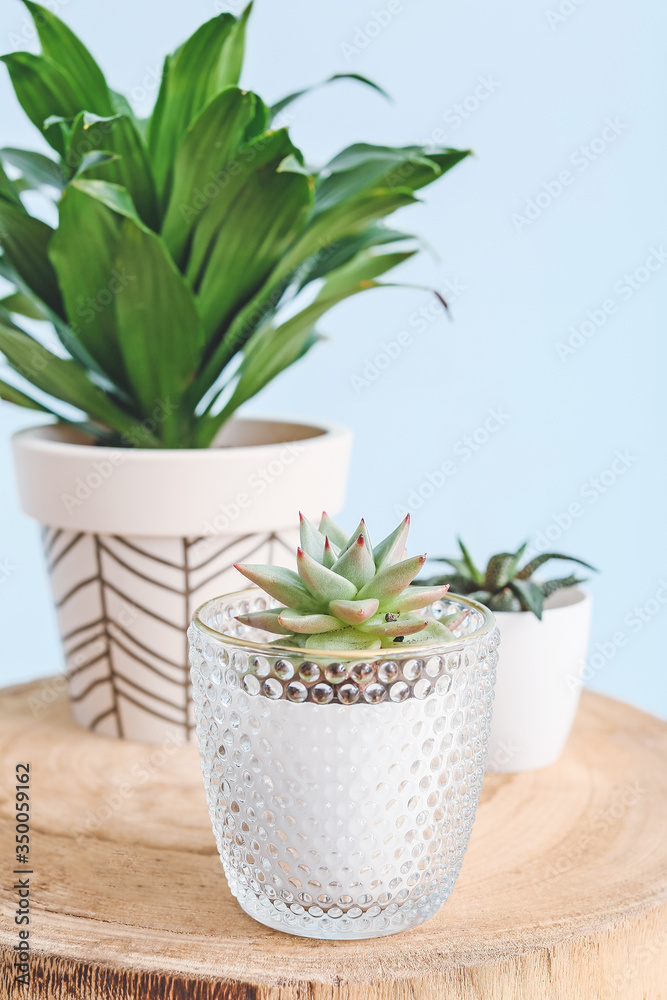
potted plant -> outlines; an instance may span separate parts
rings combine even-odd
[[[319,170],[310,167],[277,119],[297,93],[268,108],[257,94],[238,88],[249,7],[238,18],[226,13],[213,18],[167,58],[155,107],[148,120],[137,120],[125,98],[111,89],[89,51],[51,11],[27,0],[41,42],[42,55],[18,51],[2,57],[23,109],[53,150],[53,156],[17,149],[0,150],[0,274],[13,288],[0,303],[0,353],[5,359],[0,398],[56,418],[53,423],[17,434],[14,449],[22,508],[41,522],[65,651],[74,713],[79,722],[106,734],[151,740],[192,732],[184,633],[193,607],[207,595],[234,587],[233,563],[247,557],[283,562],[295,531],[296,490],[306,511],[342,506],[351,433],[323,422],[236,419],[237,409],[315,345],[319,318],[344,298],[380,285],[378,277],[416,252],[388,246],[411,238],[382,221],[468,154],[454,149],[390,148],[356,143]],[[40,201],[22,196],[35,190],[56,200],[46,221],[28,211]]]
[[[521,565],[527,546],[526,542],[514,553],[505,552],[492,556],[484,570],[478,569],[465,545],[459,538],[460,556],[437,558],[451,567],[452,572],[430,578],[429,586],[446,584],[493,610],[502,640],[489,745],[488,770],[509,773],[546,767],[558,759],[570,733],[580,696],[580,688],[574,691],[566,679],[573,673],[578,674],[585,659],[590,629],[591,595],[580,588],[581,580],[574,574],[542,581],[534,580],[534,574],[550,560],[563,560],[594,570],[592,566],[578,558],[556,553],[540,553]]]
[[[448,594],[448,586],[410,587],[426,556],[404,558],[408,519],[374,548],[363,520],[350,538],[325,514],[318,529],[302,517],[296,572],[278,567],[239,564],[239,571],[258,586],[210,601],[196,611],[189,633],[197,729],[205,789],[214,832],[230,888],[245,911],[267,926],[307,937],[347,939],[381,936],[416,926],[435,913],[450,894],[459,871],[479,799],[489,729],[498,638],[492,613],[475,601]]]

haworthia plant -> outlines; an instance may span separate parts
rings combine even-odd
[[[437,618],[424,610],[445,596],[449,586],[420,587],[411,585],[427,556],[404,557],[409,525],[409,516],[379,544],[372,546],[364,519],[350,537],[324,513],[318,529],[301,514],[300,546],[297,550],[297,572],[274,566],[239,564],[235,568],[281,604],[277,608],[240,615],[238,620],[244,624],[280,635],[278,643],[325,650],[366,650],[405,644],[432,644],[456,638],[453,632],[467,616],[467,611]]]
[[[454,592],[469,596],[497,612],[510,612],[531,611],[541,620],[546,599],[559,590],[585,582],[573,574],[538,582],[532,579],[534,573],[551,560],[561,560],[577,564],[597,573],[596,568],[578,558],[558,553],[541,553],[520,566],[527,547],[527,541],[514,553],[503,552],[490,557],[485,570],[477,567],[464,543],[459,539],[460,556],[454,557],[437,557],[434,561],[446,563],[454,572],[434,576],[426,581],[428,586],[449,585]]]
[[[318,342],[317,324],[324,313],[350,295],[382,285],[378,278],[417,251],[379,248],[413,239],[382,221],[399,208],[416,202],[415,191],[439,178],[469,154],[450,148],[394,148],[358,143],[341,152],[319,170],[308,165],[278,118],[302,90],[268,108],[257,94],[239,88],[249,7],[237,18],[226,12],[209,20],[166,59],[156,104],[148,120],[137,120],[127,100],[110,88],[101,69],[79,39],[47,8],[26,0],[41,42],[42,54],[15,52],[2,56],[21,106],[52,149],[52,156],[14,148],[0,149],[0,275],[13,286],[0,302],[0,351],[8,368],[0,379],[0,398],[83,425],[103,442],[144,447],[207,447],[237,409]],[[21,194],[36,189],[56,199],[59,220],[56,228],[29,213]],[[26,318],[50,321],[63,349],[51,352],[20,325]],[[333,76],[326,83],[346,77],[381,90],[365,77],[352,73]],[[308,289],[319,282],[316,298]]]

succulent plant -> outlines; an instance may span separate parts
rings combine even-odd
[[[435,576],[424,582],[429,586],[449,584],[453,591],[467,596],[485,605],[492,611],[501,612],[531,611],[541,620],[545,600],[556,591],[585,582],[574,574],[539,582],[532,579],[533,574],[550,560],[561,560],[575,563],[595,572],[595,567],[575,557],[557,553],[541,553],[520,566],[528,543],[524,543],[515,553],[499,553],[490,558],[484,571],[477,568],[463,542],[458,538],[461,557],[436,557],[433,561],[446,563],[453,569],[453,573]]]
[[[397,643],[435,643],[455,638],[452,631],[463,621],[468,612],[460,612],[437,620],[420,610],[443,598],[449,588],[447,584],[427,587],[409,586],[427,559],[425,555],[404,558],[409,525],[409,515],[385,538],[373,548],[364,519],[350,537],[324,512],[318,529],[301,514],[300,546],[297,550],[297,572],[281,567],[241,564],[235,566],[241,573],[282,604],[278,607],[237,616],[243,624],[279,634],[282,638],[276,641],[302,647],[331,650],[388,648]]]
[[[52,150],[51,155],[14,148],[0,149],[0,275],[9,285],[0,305],[0,351],[7,365],[0,373],[0,398],[75,424],[106,445],[159,448],[208,447],[233,412],[321,340],[316,324],[328,310],[347,297],[384,284],[377,279],[417,251],[413,238],[382,223],[398,208],[417,202],[414,192],[442,176],[469,153],[449,148],[389,147],[357,143],[342,151],[321,169],[309,166],[279,120],[300,90],[269,108],[257,94],[238,87],[251,4],[238,18],[224,12],[206,22],[166,60],[155,107],[148,119],[138,119],[126,99],[110,88],[100,67],[77,37],[48,8],[27,0],[43,52],[13,52],[2,56],[21,106]],[[58,225],[52,228],[53,207],[31,196],[34,190],[57,204]],[[358,73],[334,75],[328,82],[346,77],[381,90]],[[413,239],[407,250],[388,246]]]

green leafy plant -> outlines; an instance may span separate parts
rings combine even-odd
[[[416,200],[414,192],[444,174],[469,153],[452,149],[394,148],[358,143],[344,150],[321,169],[312,168],[275,118],[305,90],[290,95],[270,108],[256,94],[239,88],[249,7],[237,18],[225,12],[205,23],[166,60],[156,104],[148,120],[137,119],[126,99],[111,89],[93,57],[68,27],[46,8],[25,0],[38,32],[43,53],[14,52],[2,57],[22,108],[53,150],[54,157],[18,149],[0,149],[0,273],[15,289],[0,302],[0,350],[11,370],[31,383],[32,389],[9,377],[0,382],[0,397],[78,424],[104,442],[147,447],[208,447],[233,412],[318,342],[317,322],[330,308],[347,297],[381,285],[378,278],[417,251],[386,247],[413,237],[391,229],[381,220]],[[22,193],[34,189],[55,195],[59,215],[56,229],[26,209]],[[60,344],[52,350],[25,329],[25,317],[51,321]],[[337,74],[331,81],[347,76],[380,89],[357,74]]]
[[[300,546],[297,550],[297,572],[274,566],[239,564],[235,568],[283,606],[242,615],[237,619],[244,624],[283,636],[278,642],[308,648],[334,650],[390,647],[397,643],[435,643],[455,638],[452,632],[469,614],[466,610],[437,620],[424,614],[422,609],[445,596],[449,586],[418,587],[410,585],[424,564],[426,556],[403,558],[409,527],[409,516],[388,536],[373,548],[363,519],[350,537],[324,513],[318,529],[301,514]]]
[[[580,559],[557,553],[541,553],[520,566],[527,546],[527,541],[514,553],[500,553],[490,557],[485,570],[478,569],[464,543],[458,539],[461,555],[457,557],[437,557],[434,561],[447,563],[455,572],[431,577],[426,583],[430,586],[449,584],[453,592],[463,594],[487,606],[493,611],[510,612],[531,611],[541,620],[546,599],[558,590],[586,582],[573,574],[540,582],[532,579],[534,573],[550,560],[561,560],[574,563],[596,572],[594,567]]]

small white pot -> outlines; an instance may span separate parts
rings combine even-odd
[[[244,581],[232,564],[241,561],[292,565],[298,530],[298,510],[314,518],[325,508],[334,515],[343,506],[352,436],[347,428],[326,424],[310,425],[267,419],[238,419],[230,422],[212,448],[192,450],[115,449],[98,446],[77,431],[54,425],[19,432],[12,441],[22,509],[42,524],[44,544],[63,644],[74,719],[82,725],[108,735],[151,742],[188,739],[194,732],[186,633],[193,609],[212,595],[234,590]]]
[[[568,738],[579,702],[581,686],[579,681],[589,639],[592,600],[588,593],[573,587],[555,593],[546,603],[542,622],[531,612],[494,612],[501,638],[487,765],[487,770],[505,773],[533,770],[550,765],[558,759]]]

